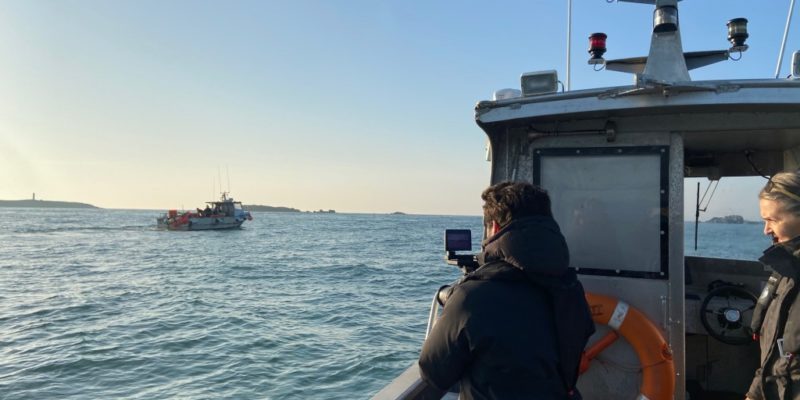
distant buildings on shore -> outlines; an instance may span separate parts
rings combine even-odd
[[[738,224],[745,224],[743,223],[753,224],[760,223],[757,221],[749,221],[745,220],[742,216],[738,215],[730,215],[722,217],[715,217],[710,219],[704,222],[711,223],[715,223]]]

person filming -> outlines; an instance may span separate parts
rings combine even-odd
[[[419,359],[420,374],[424,383],[436,390],[425,398],[438,398],[455,385],[459,385],[460,399],[581,399],[575,386],[581,352],[594,329],[583,289],[573,269],[569,268],[569,254],[566,242],[552,214],[549,195],[544,189],[526,182],[504,182],[489,187],[482,194],[486,238],[482,244],[482,253],[478,255],[479,267],[450,288],[441,317],[433,327],[423,346]]]

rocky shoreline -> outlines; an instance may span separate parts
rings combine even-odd
[[[99,209],[99,207],[86,203],[59,201],[55,201],[37,200],[28,199],[24,200],[0,200],[0,207],[29,208],[69,208],[92,209]]]

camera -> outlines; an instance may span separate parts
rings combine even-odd
[[[473,271],[479,267],[478,263],[474,254],[456,254],[460,251],[472,251],[472,241],[471,230],[467,229],[445,229],[445,248],[446,254],[445,259],[448,264],[458,266],[465,274]]]

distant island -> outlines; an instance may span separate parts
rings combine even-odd
[[[261,205],[243,205],[244,209],[249,211],[270,212],[294,212],[317,213],[335,213],[335,210],[332,209],[328,210],[319,209],[318,211],[302,211],[298,209],[289,207],[283,207],[279,206],[277,207],[273,206]]]
[[[31,208],[68,208],[77,209],[75,208],[84,209],[96,209],[100,208],[90,204],[76,202],[56,201],[37,200],[33,199],[28,199],[26,200],[0,200],[0,207]]]
[[[243,205],[243,208],[249,211],[254,211],[277,212],[302,212],[298,209],[287,207],[278,207],[262,205]]]
[[[394,211],[396,212],[391,213],[391,215],[406,215],[406,213],[398,211]]]
[[[705,222],[712,223],[716,223],[737,224],[742,224],[746,222],[742,216],[738,215],[729,215],[724,217],[715,217],[708,220]]]
[[[75,202],[38,200],[34,198],[33,199],[17,200],[0,200],[0,207],[19,208],[51,208],[94,209],[100,208],[90,204]],[[268,212],[302,212],[301,210],[289,207],[260,205],[243,205],[243,208],[249,211]],[[335,213],[335,210],[329,210],[325,211],[321,209],[318,211],[313,211],[313,213]]]

